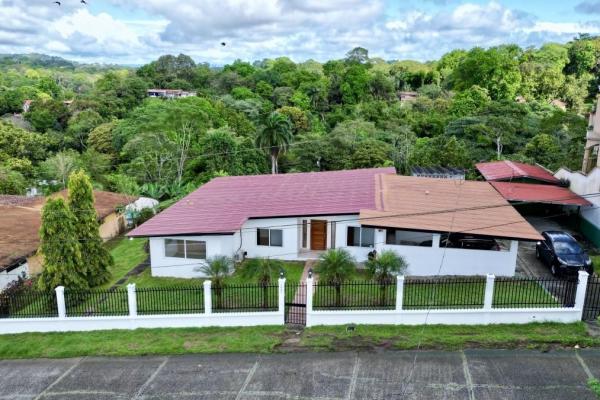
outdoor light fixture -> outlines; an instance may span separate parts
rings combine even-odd
[[[308,271],[308,278],[311,279],[312,279],[313,271],[311,267]]]

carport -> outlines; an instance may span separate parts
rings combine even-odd
[[[508,202],[529,202],[549,204],[556,204],[566,206],[589,206],[592,204],[584,198],[565,187],[552,185],[524,183],[502,182],[489,182]]]

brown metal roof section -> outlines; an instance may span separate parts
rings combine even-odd
[[[360,210],[360,222],[365,225],[437,232],[458,232],[505,238],[525,240],[540,240],[541,236],[488,182],[449,180],[430,178],[389,175],[379,175],[376,179],[376,210]]]
[[[12,198],[3,198],[0,202],[0,246],[0,271],[15,262],[30,256],[36,252],[39,245],[39,230],[41,223],[41,210],[46,201],[46,197],[37,197],[29,200]],[[95,206],[99,219],[102,220],[115,211],[116,208],[133,202],[136,198],[131,196],[103,191],[94,191]],[[61,197],[66,198],[68,192],[62,191],[50,197]],[[7,204],[9,200],[23,205]]]

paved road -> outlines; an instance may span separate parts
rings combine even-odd
[[[560,351],[545,353],[523,350],[468,350],[463,352],[443,352],[439,351],[407,352],[386,351],[378,353],[310,353],[267,355],[248,355],[238,354],[124,358],[92,358],[53,360],[0,361],[0,399],[246,399],[414,399],[596,399],[585,385],[590,376],[600,376],[600,350]],[[417,356],[414,371],[411,375],[415,353]]]

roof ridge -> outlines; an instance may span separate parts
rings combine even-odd
[[[506,164],[508,164],[511,168],[512,169],[516,171],[521,175],[524,176],[528,176],[528,174],[511,160],[504,160]]]

